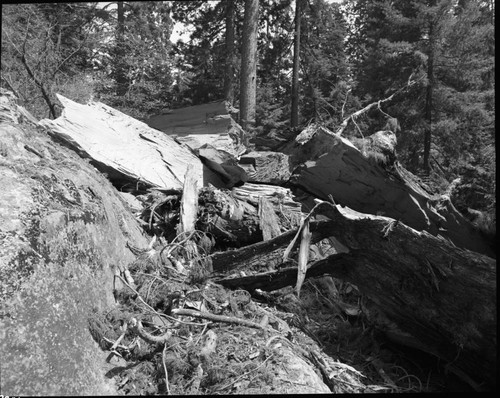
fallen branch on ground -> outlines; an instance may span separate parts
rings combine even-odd
[[[216,322],[230,323],[237,324],[244,326],[265,330],[260,324],[244,319],[233,317],[221,315],[217,315],[206,312],[187,309],[173,309],[172,312],[173,315],[179,315],[190,316],[210,320]]]

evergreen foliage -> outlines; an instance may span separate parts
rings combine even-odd
[[[224,2],[186,1],[188,2],[173,2],[172,16],[174,21],[191,25],[192,31],[188,44],[181,41],[173,45],[173,54],[175,58],[175,65],[177,70],[174,77],[175,81],[174,89],[176,102],[174,106],[195,105],[205,103],[223,98],[224,81],[223,83],[225,59],[225,38],[224,34],[225,8]]]
[[[91,66],[91,53],[99,27],[91,16],[95,9],[91,5],[76,3],[59,4],[55,3],[33,3],[2,5],[2,56],[1,60],[2,86],[13,91],[27,108],[31,112],[37,117],[55,117],[59,114],[54,93],[60,92],[76,99],[88,98],[92,92],[83,84],[87,79],[87,74]]]
[[[349,47],[356,80],[355,94],[367,103],[387,97],[398,88],[404,86],[410,78],[414,80],[423,77],[421,81],[389,104],[384,111],[399,120],[403,130],[398,139],[398,150],[400,159],[410,170],[419,173],[423,166],[424,139],[426,131],[431,133],[430,160],[434,172],[444,174],[449,181],[471,167],[478,171],[473,179],[480,185],[489,190],[494,189],[494,90],[494,72],[493,3],[470,0],[456,2],[447,0],[433,1],[414,1],[358,0],[350,2],[348,9],[354,17],[354,28],[349,39]],[[385,115],[379,111],[368,115],[365,127],[371,134],[380,129],[385,122]],[[427,98],[425,93],[431,84],[432,92],[430,115],[426,115]],[[479,170],[489,170],[489,182],[479,175]],[[432,76],[428,75],[431,58],[433,63]],[[488,206],[479,206],[485,210]]]
[[[344,45],[347,28],[338,4],[328,3],[323,0],[313,0],[308,3],[303,16],[304,21],[302,30],[301,49],[302,54],[303,90],[302,111],[303,119],[307,122],[319,122],[333,130],[342,120],[342,109],[349,87],[348,65]]]
[[[173,25],[170,15],[170,7],[168,2],[145,1],[143,2],[124,2],[124,29],[122,42],[115,36],[104,45],[101,51],[109,56],[102,57],[98,70],[98,74],[100,83],[96,90],[101,100],[118,109],[138,119],[144,119],[153,114],[158,113],[172,102],[172,89],[173,79],[171,71],[173,64],[169,54],[171,49],[170,36]],[[123,92],[115,96],[120,73],[123,73]],[[117,10],[111,10],[113,19]],[[117,67],[123,67],[123,71]]]
[[[366,113],[344,132],[348,137],[363,138],[383,129],[389,117],[397,119],[402,130],[398,131],[398,159],[406,168],[418,174],[431,171],[429,178],[443,185],[460,176],[462,181],[453,193],[453,200],[464,214],[478,220],[475,210],[482,211],[490,224],[495,221],[496,163],[495,140],[495,78],[494,1],[487,0],[347,0],[341,5],[323,0],[303,1],[301,16],[299,88],[299,129],[311,122],[320,123],[335,131],[344,118],[368,104],[384,99],[397,92],[393,99]],[[3,5],[2,10],[2,87],[12,90],[36,117],[56,117],[59,113],[55,92],[84,103],[94,97],[139,119],[161,113],[164,109],[197,104],[223,99],[227,92],[228,72],[231,76],[234,104],[238,107],[244,1],[234,1],[234,54],[228,55],[226,47],[226,15],[229,1],[186,1],[118,2],[124,7],[119,19],[117,3],[39,3]],[[259,0],[256,125],[257,134],[266,137],[290,134],[293,39],[296,0]],[[170,38],[174,23],[183,23],[191,32],[190,40],[171,44]]]

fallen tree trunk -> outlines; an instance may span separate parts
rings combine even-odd
[[[348,247],[349,252],[332,255],[309,265],[306,277],[328,274],[353,283],[374,302],[390,321],[395,323],[400,330],[412,337],[412,345],[446,361],[448,369],[477,389],[490,389],[495,385],[496,347],[496,262],[491,258],[457,248],[447,240],[408,227],[402,223],[387,218],[362,214],[336,206],[329,209],[325,202],[324,208],[331,221],[323,221],[322,230],[326,231],[323,237],[332,235]],[[233,288],[272,290],[295,284],[297,279],[296,267],[246,277],[219,279],[218,283]],[[288,241],[281,236],[266,242],[272,253],[279,246],[284,249]],[[261,251],[262,260],[268,262],[267,253]],[[236,268],[244,269],[241,264],[233,263]],[[287,239],[294,235],[289,233]]]
[[[295,235],[298,230],[292,229],[270,240],[258,242],[241,248],[237,250],[213,253],[209,258],[214,273],[221,274],[231,272],[259,272],[265,270],[273,270],[279,267],[282,268],[296,264],[293,259],[284,260],[283,256],[288,245]],[[310,231],[312,232],[311,243],[316,243],[328,236],[331,226],[331,222],[321,221],[316,221],[310,223]],[[274,290],[288,285],[288,279],[284,285],[277,287],[271,284],[260,286],[255,287],[263,290]],[[236,286],[237,282],[232,283],[232,279],[227,279],[228,286],[232,287]],[[254,290],[252,286],[246,290]],[[268,289],[264,286],[271,287]]]
[[[355,147],[352,142],[322,127],[311,125],[306,129],[286,148],[295,169],[290,181],[315,196],[324,200],[334,199],[338,203],[360,212],[387,216],[399,220],[407,225],[420,231],[426,231],[436,236],[440,235],[450,240],[458,246],[494,257],[492,250],[468,220],[455,209],[447,196],[431,196],[419,185],[416,177],[392,159],[394,152],[389,149],[395,144],[395,136],[388,132],[384,132],[378,135],[376,140],[364,140],[363,144],[372,146],[362,150]]]

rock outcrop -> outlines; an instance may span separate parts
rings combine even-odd
[[[91,395],[116,394],[116,387],[104,374],[112,364],[105,364],[103,353],[90,335],[87,324],[88,314],[114,305],[113,290],[113,274],[124,270],[135,257],[127,247],[127,243],[137,246],[146,246],[146,240],[126,204],[108,180],[92,166],[72,151],[56,143],[33,123],[34,118],[16,104],[15,97],[2,91],[0,111],[0,179],[2,186],[0,193],[0,241],[1,317],[0,321],[1,391],[2,395]]]

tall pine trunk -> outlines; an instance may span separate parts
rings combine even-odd
[[[256,88],[257,45],[258,13],[259,0],[245,0],[245,9],[243,29],[242,46],[241,72],[240,83],[240,123],[245,132],[255,124]]]
[[[225,30],[225,37],[226,57],[224,77],[224,97],[232,106],[234,98],[234,68],[235,46],[234,20],[235,16],[234,0],[226,0]]]
[[[291,105],[291,127],[297,127],[299,123],[299,76],[300,54],[300,41],[301,19],[301,6],[302,0],[296,0],[295,22],[294,43],[294,50],[293,67],[292,82]]]
[[[432,131],[432,108],[433,104],[432,101],[434,85],[434,51],[433,24],[431,21],[429,28],[429,47],[427,71],[427,77],[428,81],[426,90],[425,113],[425,118],[427,125],[424,135],[423,162],[423,167],[426,174],[430,174],[430,155]]]
[[[127,91],[127,86],[125,58],[125,26],[124,9],[124,5],[123,1],[117,1],[117,19],[116,42],[116,49],[115,70],[116,74],[115,78],[116,82],[116,96],[124,96]]]

